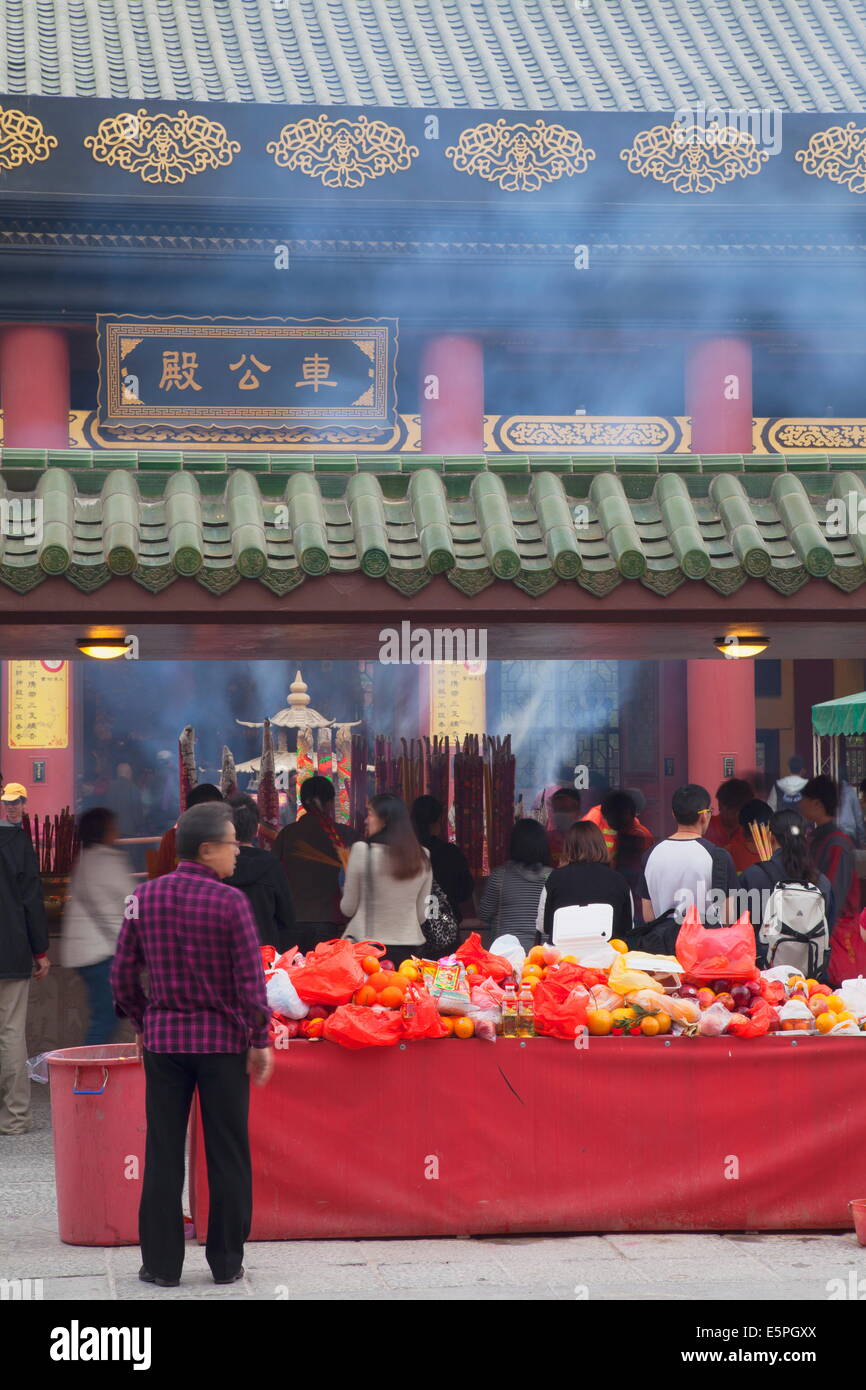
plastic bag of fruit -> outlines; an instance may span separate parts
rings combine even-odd
[[[866,980],[861,976],[856,978],[844,980],[840,987],[836,990],[836,994],[842,999],[846,1010],[852,1013],[861,1023],[866,1017]]]
[[[749,1038],[764,1036],[779,1023],[778,1013],[762,998],[757,998],[747,1014],[737,1013],[729,1014],[729,1024],[728,1031],[735,1036]]]
[[[510,934],[506,934],[496,938],[491,944],[490,953],[509,961],[516,976],[520,975],[526,960],[527,953],[516,936]]]
[[[650,1012],[664,1012],[670,1015],[673,1021],[686,1024],[698,1023],[701,1016],[701,1009],[696,999],[679,997],[665,994],[656,988],[633,991],[626,996],[626,1002],[637,1005]]]
[[[304,1002],[340,1005],[348,1004],[354,993],[365,983],[366,975],[355,949],[356,944],[346,939],[341,939],[318,943],[314,952],[308,955],[305,965],[293,971],[291,978],[298,995]]]
[[[622,954],[617,953],[608,973],[608,985],[610,989],[623,996],[637,990],[646,989],[654,989],[657,983],[655,979],[644,971],[629,968],[626,964]]]
[[[379,1006],[364,1006],[344,1004],[325,1020],[322,1032],[323,1037],[348,1049],[355,1050],[373,1046],[392,1046],[404,1037],[404,1021],[399,1010],[386,1009]]]
[[[403,1038],[414,1041],[429,1038],[435,1039],[447,1036],[448,1031],[442,1022],[437,1002],[425,989],[417,989],[413,992],[414,1014],[407,1018],[403,1016]]]
[[[489,1041],[495,1042],[497,1036],[496,1029],[501,1017],[501,1010],[497,1008],[480,1008],[473,1006],[466,1015],[473,1020],[475,1028],[474,1036]]]
[[[685,916],[676,941],[676,956],[691,981],[711,982],[720,978],[730,982],[740,982],[754,977],[756,968],[756,946],[755,933],[748,915],[744,913],[733,926],[718,928],[704,928],[695,907],[690,907]]]
[[[699,1023],[699,1035],[704,1036],[719,1036],[726,1031],[733,1015],[723,1003],[714,1003],[701,1012]]]
[[[479,934],[475,931],[457,948],[456,956],[465,966],[471,963],[477,966],[479,975],[491,977],[498,983],[512,976],[513,968],[509,960],[485,950],[482,946]]]
[[[479,984],[471,986],[470,991],[471,1003],[481,1009],[495,1009],[500,1008],[506,992],[489,977]]]
[[[812,1031],[814,1027],[814,1017],[803,999],[791,998],[777,1011],[783,1030]]]
[[[589,990],[581,983],[563,982],[554,975],[541,980],[534,992],[533,1001],[536,1032],[572,1041],[575,1037],[577,1029],[586,1025],[586,1012],[590,1002]]]
[[[610,1010],[620,1007],[622,1003],[622,997],[606,985],[601,984],[590,987],[591,1008]]]
[[[857,1036],[861,1037],[866,1036],[862,1033],[858,1024],[855,1019],[843,1019],[831,1027],[825,1036]]]

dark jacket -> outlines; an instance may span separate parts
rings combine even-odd
[[[830,821],[816,827],[812,832],[809,841],[809,847],[814,864],[829,880],[833,890],[835,909],[835,922],[850,923],[858,919],[860,911],[860,886],[855,870],[855,846],[850,837],[839,829],[835,821]]]
[[[298,943],[293,935],[295,928],[295,914],[288,881],[281,865],[269,851],[252,846],[241,845],[234,873],[226,882],[242,891],[249,900],[262,944],[269,944],[281,952]]]
[[[286,874],[298,922],[345,924],[346,919],[340,911],[342,866],[335,847],[316,813],[307,813],[298,820],[282,829],[273,844],[273,853],[278,857]],[[348,825],[331,825],[346,848],[350,847],[359,837]]]
[[[29,839],[22,826],[0,822],[0,979],[29,979],[33,973],[33,956],[46,954],[48,950],[48,932],[37,860]]]
[[[430,855],[433,878],[447,898],[458,923],[462,920],[461,905],[470,899],[473,891],[474,881],[465,855],[457,845],[434,835],[422,842]]]
[[[622,875],[604,864],[588,863],[574,863],[555,869],[548,878],[545,887],[544,934],[547,939],[552,939],[553,917],[557,909],[569,906],[587,906],[598,903],[609,903],[613,909],[613,939],[623,939],[632,929],[632,898],[628,885]]]

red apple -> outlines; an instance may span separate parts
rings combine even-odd
[[[751,996],[759,996],[762,992],[760,979],[753,979],[746,982],[744,987],[748,990]]]
[[[735,1000],[729,992],[722,991],[717,996],[716,1002],[723,1004],[725,1008],[734,1013],[736,1007]]]
[[[396,966],[390,959],[384,959],[380,961],[379,967],[380,971],[396,971]]]
[[[752,996],[751,992],[744,984],[734,986],[731,990],[730,993],[735,1002],[737,1009],[749,1006]]]
[[[725,993],[729,993],[731,989],[730,981],[726,980],[718,980],[714,982],[712,987],[717,994]]]
[[[678,991],[678,996],[682,998],[689,998],[696,999],[698,996],[698,990],[694,985],[682,984]]]
[[[708,987],[703,987],[697,991],[697,999],[702,1009],[708,1008],[715,1001],[715,993]]]

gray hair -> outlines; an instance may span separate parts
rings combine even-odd
[[[184,812],[178,820],[176,832],[176,849],[179,860],[198,860],[201,845],[206,842],[225,839],[228,825],[232,823],[232,810],[225,802],[203,802]]]

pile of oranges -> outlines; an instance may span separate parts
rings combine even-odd
[[[353,995],[353,1004],[364,1006],[381,1005],[388,1008],[399,1009],[403,1006],[405,992],[409,985],[420,981],[421,973],[411,960],[403,961],[397,971],[381,970],[379,960],[374,956],[367,956],[360,962],[367,976],[365,984]]]
[[[856,1016],[845,1008],[844,1002],[839,996],[832,993],[829,986],[820,984],[816,979],[803,979],[799,977],[790,977],[788,981],[788,990],[790,998],[798,998],[804,1001],[815,1019],[815,1029],[822,1034],[828,1033],[835,1024],[849,1020],[856,1020]],[[782,1026],[787,1031],[788,1026],[798,1024],[802,1020],[784,1020]]]
[[[590,1036],[623,1035],[627,1034],[634,1035],[655,1036],[668,1033],[671,1029],[671,1016],[661,1011],[654,1013],[643,1011],[629,1005],[624,1005],[611,1010],[600,1008],[589,1008],[586,1015],[587,1029]]]

